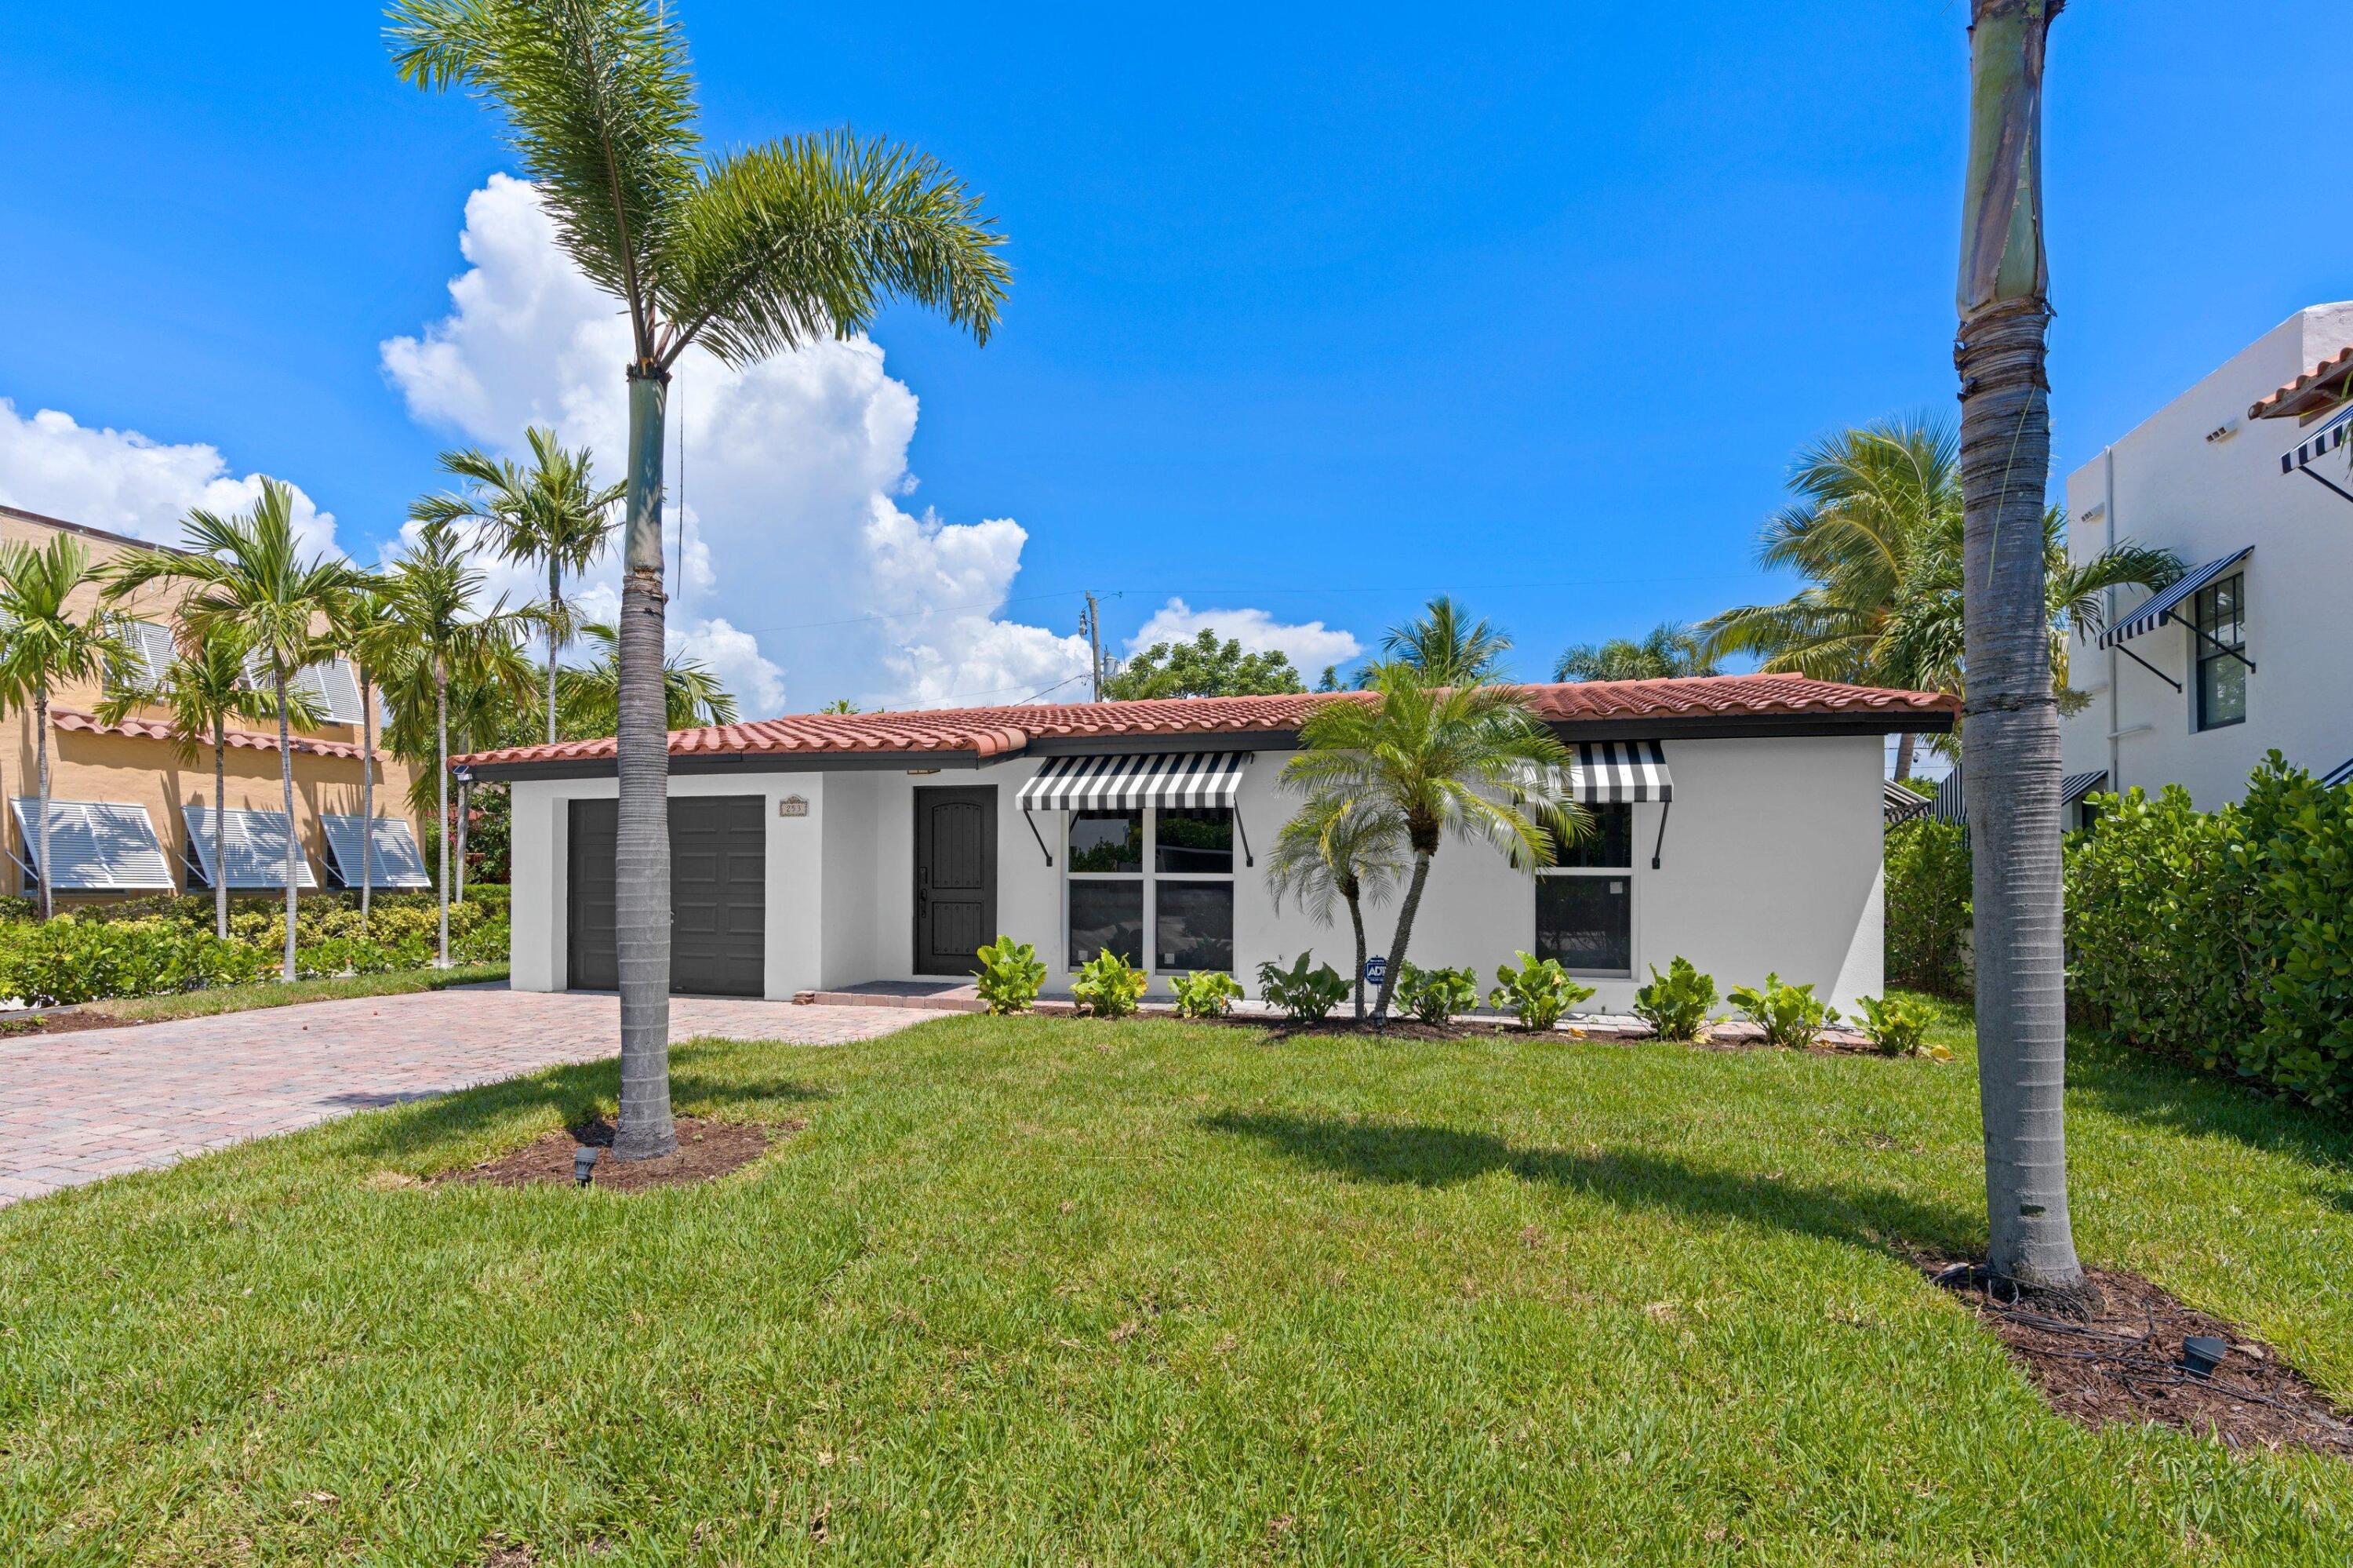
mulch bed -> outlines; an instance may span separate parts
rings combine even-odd
[[[710,1181],[739,1170],[762,1156],[776,1137],[799,1131],[806,1124],[797,1120],[772,1127],[681,1117],[675,1119],[679,1147],[673,1154],[654,1160],[625,1162],[610,1158],[616,1128],[607,1118],[545,1134],[520,1149],[474,1166],[438,1173],[430,1181],[519,1187],[544,1183],[574,1185],[575,1150],[584,1146],[604,1150],[593,1168],[592,1184],[600,1189],[625,1192]]]
[[[102,1013],[73,1009],[61,1009],[45,1012],[0,1015],[0,1039],[41,1034],[52,1034],[92,1030],[135,1027],[142,1021],[111,1017]]]
[[[2104,1298],[2096,1314],[2078,1319],[2009,1298],[1978,1265],[1924,1255],[1915,1260],[1941,1286],[1967,1302],[2002,1341],[2054,1410],[2090,1427],[2150,1422],[2211,1436],[2233,1448],[2297,1446],[2353,1460],[2353,1424],[2276,1351],[2239,1327],[2185,1306],[2155,1284],[2126,1272],[2085,1270]],[[2207,1376],[2197,1376],[2183,1366],[2184,1340],[2207,1335],[2229,1344],[2228,1356]]]

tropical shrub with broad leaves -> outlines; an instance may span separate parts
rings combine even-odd
[[[1969,989],[1962,946],[1971,920],[1972,863],[1966,833],[1960,825],[1924,817],[1887,827],[1884,836],[1884,963],[1888,982],[1944,996],[1963,996]]]
[[[1179,1017],[1200,1019],[1224,1016],[1230,1012],[1232,1002],[1242,995],[1242,988],[1231,975],[1221,970],[1191,971],[1173,982],[1175,1010]]]
[[[1523,1029],[1533,1032],[1550,1031],[1570,1007],[1593,996],[1594,989],[1575,983],[1556,959],[1535,958],[1524,951],[1516,951],[1520,966],[1500,965],[1496,972],[1498,985],[1490,991],[1489,1003],[1514,1016]]]
[[[1695,1040],[1718,999],[1714,977],[1700,972],[1689,959],[1677,955],[1671,962],[1668,972],[1662,977],[1653,964],[1651,981],[1637,991],[1632,1012],[1650,1024],[1661,1040],[1685,1042]]]
[[[1017,1014],[1028,1011],[1037,1000],[1047,975],[1047,966],[1037,958],[1033,944],[1014,942],[1009,936],[1001,935],[995,942],[976,949],[976,991],[990,1013],[999,1015]]]
[[[1147,973],[1129,963],[1124,956],[1105,948],[1082,967],[1072,983],[1073,1000],[1098,1018],[1122,1018],[1134,1014],[1150,981]]]
[[[209,930],[159,920],[91,922],[65,918],[0,927],[0,996],[38,1007],[180,991],[260,980],[271,972],[277,955],[234,939],[223,941]]]
[[[1862,1016],[1859,1022],[1862,1032],[1882,1054],[1892,1056],[1926,1056],[1938,1061],[1951,1060],[1951,1052],[1942,1045],[1929,1044],[1925,1035],[1932,1018],[1925,1005],[1894,997],[1860,997]]]
[[[1288,969],[1271,960],[1261,963],[1257,974],[1262,999],[1280,1009],[1287,1019],[1294,1022],[1320,1022],[1350,994],[1349,981],[1328,965],[1313,965],[1312,952],[1303,951]]]
[[[1398,1004],[1420,1023],[1442,1026],[1456,1015],[1472,1012],[1479,1005],[1480,996],[1474,970],[1465,968],[1440,968],[1427,969],[1409,964],[1402,965],[1397,985]]]
[[[1785,984],[1771,971],[1761,988],[1739,987],[1728,992],[1728,1000],[1764,1032],[1766,1044],[1776,1048],[1802,1049],[1810,1046],[1822,1029],[1840,1021],[1839,1012],[1815,997],[1813,984]]]

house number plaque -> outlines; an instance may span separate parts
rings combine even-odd
[[[806,818],[809,811],[809,803],[806,798],[794,794],[781,800],[778,804],[778,815],[783,818]]]

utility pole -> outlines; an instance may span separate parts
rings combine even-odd
[[[1092,590],[1087,590],[1084,595],[1086,603],[1082,615],[1082,632],[1088,637],[1091,645],[1092,702],[1103,702],[1103,673],[1099,612],[1096,595]]]

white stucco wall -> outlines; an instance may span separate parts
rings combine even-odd
[[[1650,864],[1662,815],[1656,804],[1634,808],[1633,975],[1685,955],[1728,989],[1778,970],[1786,980],[1810,981],[1843,1009],[1882,988],[1880,737],[1862,736],[1668,741],[1675,794],[1659,870]],[[1054,991],[1069,985],[1060,816],[1037,818],[1056,861],[1048,867],[1014,800],[1040,764],[1033,759],[916,778],[896,771],[675,776],[677,794],[763,794],[769,830],[767,994],[912,978],[914,790],[927,786],[987,784],[997,788],[998,928],[1038,946]],[[1535,883],[1483,843],[1448,841],[1437,859],[1409,953],[1419,964],[1472,966],[1485,986],[1498,962],[1535,945]],[[514,788],[514,981],[519,989],[559,989],[565,983],[564,843],[568,800],[613,795],[613,780],[519,781]],[[1238,863],[1235,905],[1237,973],[1253,991],[1256,964],[1310,948],[1345,971],[1353,957],[1344,914],[1324,927],[1293,906],[1277,912],[1260,875]],[[1275,786],[1285,753],[1261,753],[1246,771],[1239,809],[1252,848],[1263,855],[1292,803]],[[1591,1009],[1619,1011],[1630,1004],[1638,978],[1586,977],[1598,990]],[[1367,914],[1374,951],[1389,949],[1396,910],[1379,906]],[[807,818],[779,819],[775,802],[796,793],[811,802]]]
[[[2126,658],[2077,647],[2073,681],[2094,698],[2088,709],[2063,720],[2063,751],[2068,772],[2112,768],[2112,787],[2184,785],[2205,810],[2236,800],[2265,751],[2277,747],[2293,762],[2323,773],[2353,756],[2353,634],[2348,634],[2342,595],[2353,577],[2353,504],[2302,474],[2282,474],[2279,458],[2295,447],[2305,429],[2295,419],[2247,420],[2247,408],[2353,343],[2353,302],[2307,308],[2263,335],[2068,476],[2071,551],[2081,559],[2120,539],[2177,550],[2191,567],[2253,546],[2244,567],[2249,659],[2246,723],[2202,732],[2195,730],[2192,631],[2172,623],[2130,641],[2131,651],[2189,689],[2179,693]],[[2328,477],[2353,490],[2343,451],[2323,460]],[[2119,610],[2127,614],[2145,595],[2124,595]]]

